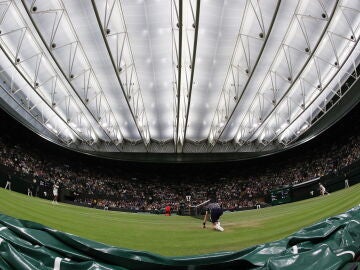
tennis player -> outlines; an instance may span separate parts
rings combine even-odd
[[[224,229],[220,226],[220,222],[219,220],[222,214],[223,214],[223,210],[220,205],[220,204],[213,201],[209,203],[206,209],[206,211],[203,222],[203,228],[206,228],[206,222],[209,217],[210,217],[210,221],[212,222],[213,226],[214,229],[218,231],[224,231]]]
[[[319,187],[320,193],[323,197],[325,194],[329,194],[331,193],[327,192],[326,188],[319,182]]]
[[[53,193],[54,197],[52,203],[53,204],[58,204],[58,195],[59,183],[57,182],[55,182],[53,186]]]

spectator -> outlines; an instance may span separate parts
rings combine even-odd
[[[344,138],[337,140],[330,145],[326,143],[318,145],[316,149],[311,149],[303,155],[295,156],[288,160],[278,163],[273,163],[265,168],[258,168],[258,166],[250,166],[242,172],[235,167],[227,172],[225,176],[211,175],[205,171],[193,176],[186,172],[176,176],[176,180],[170,181],[164,177],[152,176],[134,177],[134,173],[123,171],[121,167],[108,171],[100,165],[95,168],[89,168],[81,161],[77,161],[70,165],[60,157],[52,155],[45,159],[42,153],[31,145],[23,144],[19,145],[5,139],[6,134],[2,134],[0,138],[0,163],[20,176],[31,179],[37,179],[38,192],[41,196],[46,198],[52,187],[52,183],[61,183],[63,189],[74,195],[74,201],[81,204],[103,207],[126,209],[134,211],[144,211],[159,212],[167,205],[171,207],[172,211],[179,211],[181,202],[187,198],[191,199],[185,203],[195,205],[207,200],[207,192],[206,188],[211,180],[213,188],[217,190],[217,200],[221,202],[224,209],[232,210],[264,204],[265,198],[269,191],[277,187],[299,183],[328,174],[336,174],[342,169],[360,158],[360,124],[354,124],[351,136],[344,134]],[[5,188],[11,189],[11,177],[9,174]]]

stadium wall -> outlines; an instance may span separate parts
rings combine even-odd
[[[319,178],[314,179],[313,181],[309,181],[292,186],[291,188],[289,201],[293,202],[311,198],[320,195],[319,190],[319,182],[323,184],[326,188],[329,193],[345,188],[345,179],[348,179],[349,185],[354,185],[360,182],[360,160],[358,160],[345,167],[336,173],[326,175]],[[285,188],[288,189],[288,187]]]
[[[292,202],[307,199],[319,195],[319,188],[318,183],[321,182],[326,188],[328,192],[333,192],[337,190],[345,188],[345,179],[349,179],[349,185],[353,185],[360,182],[360,159],[345,167],[335,174],[331,174],[324,176],[319,179],[314,179],[313,181],[309,181],[292,186],[290,188],[289,200],[284,201],[280,203]],[[11,175],[12,181],[11,188],[12,190],[20,193],[27,194],[27,189],[32,187],[32,177],[16,172],[1,164],[0,165],[0,186],[5,187],[9,175]],[[52,190],[49,181],[45,181],[46,185],[39,190],[38,196],[45,199],[52,199]],[[67,200],[69,191],[61,188],[59,200],[68,203],[74,204],[74,202]],[[131,212],[139,212],[133,209],[110,209],[113,210]],[[269,194],[266,199],[266,202],[274,205],[271,200],[271,195]],[[249,210],[257,207],[256,206],[249,208],[242,208],[236,209],[236,211]],[[162,209],[155,213],[159,214],[163,213]],[[191,215],[191,212],[184,214]],[[84,207],[88,205],[80,204]],[[44,190],[47,195],[44,195]],[[290,187],[284,187],[287,189]],[[281,188],[277,189],[281,191]],[[279,202],[274,204],[280,204]],[[201,213],[201,210],[197,212]],[[33,194],[35,197],[34,191]]]

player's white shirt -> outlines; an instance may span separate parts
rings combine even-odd
[[[58,191],[59,187],[56,183],[53,188],[53,195],[56,196],[58,195]]]

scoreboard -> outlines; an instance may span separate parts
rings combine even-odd
[[[290,186],[286,187],[284,187],[279,189],[271,190],[270,192],[271,204],[273,205],[277,205],[285,203],[288,203],[292,201],[292,195],[291,197],[292,191],[292,187]]]

